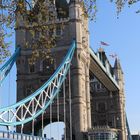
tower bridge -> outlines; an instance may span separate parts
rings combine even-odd
[[[120,140],[131,140],[128,124],[126,122],[124,85],[123,73],[121,67],[120,62],[117,58],[113,67],[112,67],[109,62],[104,51],[95,53],[89,46],[88,18],[82,16],[83,14],[83,8],[78,0],[71,0],[69,4],[62,0],[63,1],[56,0],[56,9],[62,7],[67,13],[64,17],[60,14],[57,15],[56,24],[63,23],[65,28],[59,32],[58,36],[61,36],[61,38],[58,37],[56,43],[56,47],[51,50],[54,57],[53,65],[48,59],[38,60],[34,65],[29,65],[28,60],[32,52],[31,49],[25,48],[26,42],[30,41],[31,37],[27,38],[28,31],[21,28],[16,29],[16,46],[20,46],[20,49],[17,49],[15,53],[7,63],[0,69],[1,81],[2,82],[9,72],[14,62],[16,62],[17,68],[17,103],[11,106],[4,108],[0,108],[0,125],[9,126],[16,126],[16,131],[22,135],[24,134],[30,134],[44,138],[43,131],[44,127],[48,124],[52,124],[53,122],[62,121],[65,123],[64,140],[98,140],[102,139],[106,140],[110,139],[111,140],[115,139]],[[19,26],[24,22],[21,20]],[[75,41],[72,41],[74,37]]]

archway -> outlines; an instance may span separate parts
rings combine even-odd
[[[53,139],[57,140],[61,140],[64,136],[65,126],[64,122],[53,122],[52,124],[48,124],[48,125],[44,127],[43,133],[44,137],[48,138],[49,139],[55,138]]]

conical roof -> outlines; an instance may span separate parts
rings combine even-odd
[[[120,61],[117,57],[114,64],[114,68],[117,69],[121,69],[122,70],[121,66]]]

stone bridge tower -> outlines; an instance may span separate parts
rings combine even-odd
[[[97,56],[99,56],[99,59],[104,59],[102,60],[101,61],[104,66],[105,66],[106,70],[110,70],[107,72],[114,77],[116,81],[119,86],[119,89],[115,90],[110,88],[107,88],[108,82],[104,82],[98,79],[100,77],[96,77],[93,72],[92,74],[90,71],[90,82],[91,104],[91,115],[92,129],[89,133],[96,139],[100,138],[105,139],[108,137],[120,140],[127,140],[126,125],[125,103],[124,90],[124,81],[122,69],[120,63],[120,62],[117,58],[115,61],[114,67],[111,66],[106,56],[104,51],[102,52],[98,51],[100,52],[97,52]]]
[[[99,131],[99,134],[104,131],[112,131],[119,134],[119,140],[126,140],[126,130],[124,104],[124,88],[123,73],[120,64],[118,60],[116,60],[114,68],[110,66],[109,62],[105,55],[103,64],[106,68],[111,70],[110,74],[115,75],[117,81],[119,85],[120,89],[115,91],[105,88],[106,79],[103,81],[99,79],[101,76],[99,73],[98,77],[91,69],[95,69],[95,65],[92,64],[89,48],[89,39],[88,24],[88,20],[83,14],[83,7],[80,0],[70,0],[69,4],[64,0],[55,0],[56,7],[57,13],[56,23],[59,24],[63,23],[64,29],[59,28],[54,32],[56,35],[56,47],[52,49],[53,56],[55,56],[53,64],[47,60],[39,60],[33,65],[29,65],[28,60],[31,54],[31,49],[25,48],[26,42],[30,42],[31,38],[29,32],[22,28],[16,29],[16,45],[21,45],[21,53],[20,57],[17,61],[17,101],[18,101],[26,97],[32,92],[40,87],[49,77],[59,65],[61,62],[71,44],[73,39],[75,39],[77,47],[73,59],[71,69],[71,76],[72,98],[72,140],[92,140],[92,138],[87,136],[90,134],[97,134]],[[35,134],[39,134],[41,127],[41,117],[36,119],[35,126]],[[68,134],[69,131],[69,111],[67,103],[66,105],[66,128]],[[57,114],[56,105],[54,102],[52,114],[54,123],[57,119]],[[25,133],[31,133],[31,123],[25,125],[24,130]],[[49,110],[46,110],[46,113],[44,117],[44,121],[46,125],[50,122],[47,114],[50,114]],[[60,104],[60,121],[63,121],[63,104]],[[59,13],[59,8],[63,10],[66,14]],[[25,20],[21,19],[20,26],[24,25],[24,21]],[[71,140],[69,134],[67,135],[67,140]],[[95,79],[92,77],[96,77],[97,79],[91,82],[90,79]],[[109,65],[105,65],[106,62]],[[60,99],[64,99],[61,96]],[[21,130],[18,127],[17,130]]]
[[[73,60],[71,69],[72,103],[72,130],[73,140],[85,140],[85,134],[91,127],[90,97],[89,78],[90,55],[89,52],[89,40],[88,23],[88,19],[83,16],[83,6],[79,0],[71,0],[69,4],[66,3],[65,0],[55,0],[57,10],[60,8],[64,10],[66,14],[65,15],[57,13],[57,24],[62,23],[62,21],[64,25],[64,29],[56,30],[57,37],[58,35],[56,46],[52,51],[55,56],[55,61],[52,66],[49,62],[43,63],[41,61],[37,61],[35,65],[29,65],[28,60],[31,54],[31,49],[25,48],[25,43],[31,39],[29,34],[26,30],[21,28],[16,30],[16,45],[21,45],[21,55],[17,62],[17,101],[21,100],[30,94],[30,93],[39,88],[39,86],[43,84],[43,82],[47,80],[49,75],[51,75],[50,71],[52,72],[59,65],[66,53],[71,44],[73,39],[75,39],[77,47]],[[40,125],[41,117],[36,120],[35,133],[37,134],[41,126]],[[26,124],[24,128],[24,133],[31,133],[31,124]],[[56,110],[54,104],[53,115],[53,120],[56,121]],[[48,124],[47,114],[44,119],[46,124]],[[24,21],[25,20],[21,19],[20,26],[24,25]],[[63,117],[63,110],[60,114],[60,121]],[[69,140],[69,134],[67,134],[67,139]],[[67,121],[69,115],[67,112]],[[17,130],[21,130],[18,127]],[[62,110],[60,106],[60,111]]]

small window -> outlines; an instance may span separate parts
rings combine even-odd
[[[26,63],[25,62],[22,58],[22,64]]]
[[[105,103],[99,103],[98,106],[98,111],[101,112],[105,112],[106,110],[106,108]]]
[[[54,19],[54,15],[56,15],[52,12],[54,11],[50,11],[49,14],[49,21],[52,21]]]
[[[44,72],[48,70],[49,70],[50,66],[50,65],[49,61],[45,60],[43,62],[43,70]]]
[[[33,93],[33,87],[30,85],[26,87],[26,96],[27,96]]]
[[[43,70],[43,61],[40,61],[40,69],[39,67],[41,73]]]
[[[46,59],[42,61],[41,60],[40,66],[40,70],[41,72],[51,74],[53,71],[54,73],[54,62],[51,58],[47,58],[49,59]]]
[[[95,126],[97,126],[97,123],[95,122],[92,124]]]
[[[100,120],[99,121],[99,125],[101,126],[105,126],[106,124],[106,120],[104,119]]]
[[[54,29],[50,29],[49,32],[49,36],[53,36],[54,34]]]
[[[101,89],[100,88],[100,83],[98,83],[97,86],[97,90]]]
[[[67,18],[69,15],[69,5],[66,0],[55,0],[57,12],[57,18],[61,19],[62,18]]]
[[[35,33],[35,38],[38,39],[40,34],[37,30]]]
[[[113,126],[112,123],[113,122],[108,122],[108,124],[111,128]]]
[[[20,60],[17,60],[17,64],[20,65]]]
[[[35,65],[33,64],[31,65],[29,65],[29,71],[30,73],[34,73],[35,71]]]
[[[56,36],[58,36],[62,35],[62,31],[60,26],[59,25],[56,29]]]

